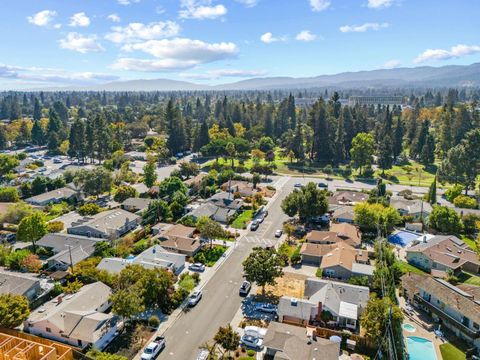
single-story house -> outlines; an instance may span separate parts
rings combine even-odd
[[[201,217],[205,216],[210,218],[220,223],[224,224],[228,224],[232,218],[236,215],[238,211],[233,209],[224,208],[216,205],[215,203],[207,202],[202,204],[186,215],[193,217],[196,220]]]
[[[78,235],[97,238],[109,239],[113,240],[136,228],[140,222],[141,217],[122,209],[115,209],[101,212],[92,216],[87,216],[73,223],[71,227],[67,229],[67,233]]]
[[[470,249],[467,244],[455,236],[451,235],[438,235],[429,238],[425,237],[425,240],[416,245],[406,249],[406,259],[412,265],[429,272],[432,270],[438,270],[446,272],[449,269],[456,274],[462,270],[475,274],[479,273],[480,267],[480,261],[477,253]]]
[[[92,346],[101,350],[116,336],[118,318],[107,311],[111,306],[110,298],[112,291],[108,286],[100,282],[96,282],[91,284],[83,286],[77,293],[59,296],[53,301],[49,301],[30,313],[29,317],[24,323],[24,331],[36,335],[61,342],[84,349],[88,346]]]
[[[338,206],[334,208],[331,217],[334,222],[342,223],[346,223],[353,224],[354,222],[355,217],[354,208],[351,206],[344,205],[346,206]]]
[[[95,249],[95,245],[103,239],[98,239],[81,236],[62,233],[48,233],[35,243],[37,245],[46,248],[52,251],[55,254],[47,259],[49,269],[54,270],[67,270],[71,265],[75,265],[93,255]]]
[[[340,351],[340,343],[317,337],[313,328],[308,328],[272,321],[267,328],[267,332],[264,338],[264,344],[266,351],[266,355],[273,360],[288,360],[307,359],[338,360]]]
[[[412,216],[416,220],[428,218],[428,217],[432,211],[432,206],[428,202],[418,199],[409,200],[402,197],[392,197],[390,200],[390,205],[396,209],[401,216]]]
[[[136,183],[130,186],[133,187],[140,195],[145,194],[149,192],[149,188],[142,182],[138,183]]]
[[[437,323],[443,328],[447,328],[459,337],[476,348],[480,352],[480,294],[477,289],[465,288],[461,288],[453,285],[444,280],[425,275],[416,274],[411,272],[402,276],[402,282],[403,296],[413,305],[427,312],[433,319]]]
[[[146,161],[147,159],[147,154],[146,152],[134,151],[130,151],[126,153],[125,154],[125,155],[128,159],[133,160]]]
[[[168,229],[173,226],[172,224],[164,223],[160,222],[151,227],[151,230],[153,235],[157,235],[160,234]]]
[[[345,243],[353,247],[359,247],[361,244],[361,234],[357,227],[353,225],[346,223],[333,223],[331,226],[329,231],[320,231],[314,230],[308,233],[306,237],[306,241],[310,243],[321,244],[328,244]]]
[[[369,196],[368,194],[362,192],[352,191],[336,191],[329,199],[329,203],[335,205],[354,205],[358,203],[364,202],[368,200]]]
[[[243,204],[243,200],[239,199],[234,199],[232,194],[224,191],[215,194],[210,197],[208,201],[219,207],[228,209],[238,211],[242,208]]]
[[[348,279],[353,276],[373,276],[374,267],[369,264],[368,251],[354,248],[346,244],[316,244],[307,242],[302,244],[300,252],[302,259],[302,263],[318,266],[323,270],[323,276],[341,279]],[[354,266],[354,264],[361,264],[365,266]]]
[[[209,173],[201,172],[195,176],[184,181],[182,182],[188,187],[199,187],[202,182],[203,178],[205,178],[208,174]]]
[[[140,212],[148,208],[149,205],[152,201],[152,199],[146,198],[133,198],[133,197],[125,200],[121,205],[122,209],[135,213]]]
[[[310,278],[305,281],[305,290],[303,299],[298,299],[286,296],[282,296],[279,301],[278,308],[279,321],[289,321],[305,325],[314,324],[320,324],[328,319],[328,324],[355,330],[363,310],[366,306],[369,299],[369,288],[345,283],[322,279]]]
[[[159,245],[154,245],[135,257],[130,259],[126,259],[113,257],[107,258],[103,258],[97,266],[98,269],[107,271],[116,274],[120,272],[129,265],[135,264],[140,265],[148,269],[159,268],[164,268],[172,271],[173,273],[178,274],[182,272],[185,266],[186,256],[182,254],[170,252]]]
[[[228,181],[221,185],[220,188],[224,191],[229,192],[233,194],[235,193],[239,193],[242,197],[250,197],[254,195],[255,193],[259,192],[259,188],[257,185],[258,189],[254,189],[253,185],[254,184],[248,181],[238,180],[231,180],[233,181]]]
[[[63,201],[67,201],[80,200],[81,198],[80,191],[73,186],[69,184],[64,187],[60,188],[37,195],[26,199],[26,202],[32,205],[41,206],[45,206],[52,203],[59,203]]]
[[[193,256],[201,250],[202,246],[200,240],[193,238],[194,233],[196,229],[192,227],[188,227],[181,224],[177,224],[170,227],[164,231],[158,236],[161,241],[160,245],[168,251],[179,253],[188,256]]]
[[[0,268],[0,293],[1,295],[5,294],[22,295],[26,297],[30,301],[35,300],[42,291],[40,282],[38,278],[34,276],[27,274],[16,272],[8,271]]]

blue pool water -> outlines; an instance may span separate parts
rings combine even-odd
[[[409,356],[408,360],[437,360],[435,350],[432,342],[424,338],[411,336],[412,337],[407,337],[407,349]]]
[[[388,241],[393,244],[402,246],[403,247],[407,246],[408,244],[419,237],[420,235],[418,234],[406,231],[400,231],[394,234],[393,234],[388,237]]]

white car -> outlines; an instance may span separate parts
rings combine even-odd
[[[205,265],[201,263],[194,263],[189,266],[189,270],[194,271],[202,272],[205,271]]]
[[[188,305],[191,307],[195,306],[200,300],[202,297],[202,293],[199,289],[198,291],[193,292],[190,296],[188,300]]]
[[[255,310],[266,313],[273,313],[271,314],[277,313],[277,308],[276,306],[269,303],[257,303],[255,306]]]
[[[151,360],[156,358],[158,354],[162,351],[166,344],[165,339],[165,338],[161,336],[157,336],[154,341],[148,344],[145,348],[141,356],[141,360]]]
[[[241,342],[244,346],[256,349],[258,349],[262,348],[263,344],[263,339],[260,338],[252,335],[246,334],[241,337]]]
[[[283,230],[279,229],[275,231],[275,236],[276,238],[280,238],[282,236],[283,232]]]

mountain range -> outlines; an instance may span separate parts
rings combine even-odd
[[[313,77],[271,77],[253,78],[236,82],[217,85],[212,86],[190,82],[167,79],[131,80],[110,82],[98,85],[79,88],[64,88],[61,90],[130,91],[161,91],[224,90],[262,90],[323,88],[327,87],[340,88],[373,88],[371,89],[410,87],[447,87],[480,86],[480,62],[469,65],[450,65],[438,67],[425,66],[409,68],[405,67],[399,68],[352,72],[345,72],[332,75],[321,75]]]

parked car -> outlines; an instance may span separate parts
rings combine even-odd
[[[154,341],[149,343],[145,348],[141,356],[141,360],[151,360],[156,358],[160,352],[164,349],[166,344],[165,339],[165,338],[161,336],[157,336]]]
[[[52,161],[56,164],[61,164],[62,162],[62,160],[57,158],[56,158]]]
[[[294,184],[295,189],[296,188],[300,188],[304,186],[300,183],[298,183]]]
[[[328,184],[321,182],[319,184],[318,182],[318,187],[323,188],[328,188]]]
[[[282,236],[283,232],[283,230],[279,229],[275,231],[275,236],[276,238],[280,238]]]
[[[255,310],[261,312],[274,314],[277,313],[277,308],[275,305],[268,303],[257,303],[255,306]]]
[[[259,226],[260,223],[259,220],[256,220],[252,221],[252,222],[250,226],[250,230],[253,231],[257,230]]]
[[[251,288],[251,286],[250,282],[246,281],[244,281],[241,286],[239,290],[239,294],[240,296],[244,296],[248,295],[249,292]]]
[[[188,269],[192,271],[196,271],[201,272],[205,271],[205,265],[201,263],[194,263],[189,265]]]
[[[210,352],[206,349],[202,349],[197,356],[196,360],[207,360],[210,354]]]
[[[190,296],[188,300],[188,305],[191,307],[195,306],[201,299],[202,297],[202,293],[199,289],[198,291],[194,291]]]
[[[241,337],[241,343],[247,347],[258,349],[262,347],[263,345],[263,339],[250,335],[246,334]]]

